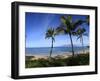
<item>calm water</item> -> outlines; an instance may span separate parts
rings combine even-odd
[[[43,47],[39,48],[26,48],[25,51],[26,55],[31,55],[29,54],[33,55],[35,54],[36,55],[46,55],[50,53],[50,47]],[[53,54],[57,54],[55,55],[59,54],[62,54],[67,52],[71,52],[71,47],[54,47],[53,50]],[[82,47],[74,47],[74,51],[77,52],[82,51],[83,49]],[[89,50],[89,48],[85,47],[84,46],[84,51],[85,50]]]

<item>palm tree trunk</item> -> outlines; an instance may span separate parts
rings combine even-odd
[[[71,33],[69,35],[70,37],[72,49],[72,56],[74,56],[74,52],[73,43]]]
[[[84,48],[83,39],[83,35],[82,38],[82,43],[83,53],[85,53]]]
[[[53,46],[53,38],[52,41],[50,53],[50,58],[51,58]]]

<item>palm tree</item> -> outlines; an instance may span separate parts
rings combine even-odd
[[[86,22],[82,20],[78,20],[74,21],[72,20],[72,16],[69,16],[65,17],[67,16],[62,16],[61,19],[61,25],[56,29],[58,33],[62,33],[66,35],[69,35],[71,43],[72,51],[72,56],[74,56],[74,50],[73,43],[72,36],[75,32],[75,31],[78,27],[84,23]]]
[[[46,31],[46,35],[45,38],[49,38],[47,39],[51,38],[51,46],[50,55],[50,59],[51,57],[53,48],[53,44],[55,41],[55,37],[56,33],[54,28],[50,28]]]
[[[83,36],[88,36],[88,34],[84,32],[86,32],[86,29],[84,28],[80,28],[82,27],[78,28],[77,32],[76,30],[77,40],[80,39],[81,44],[82,42],[83,54],[85,52],[84,49]]]
[[[86,23],[89,25],[90,24],[90,20],[88,15],[86,18]]]

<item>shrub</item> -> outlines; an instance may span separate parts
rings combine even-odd
[[[38,67],[52,67],[65,66],[74,66],[85,65],[89,65],[89,54],[79,54],[81,55],[76,55],[72,57],[64,58],[57,58],[59,57],[55,58],[49,58],[51,59],[47,58],[49,59],[43,59],[43,58],[35,60],[33,60],[27,59],[25,63],[26,63],[25,66],[27,68],[31,68],[35,67],[33,68]]]
[[[67,60],[66,58],[66,62],[67,66],[71,66],[82,65],[89,65],[89,54],[82,54],[78,55],[75,56],[71,57],[70,56]]]

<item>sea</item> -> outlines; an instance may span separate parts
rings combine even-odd
[[[36,48],[25,48],[25,52],[26,56],[30,55],[34,56],[35,55],[45,55],[46,56],[50,54],[50,49],[52,48],[48,47],[38,47]],[[52,55],[56,55],[65,54],[71,53],[72,48],[70,47],[54,47],[52,51]],[[83,47],[74,47],[74,51],[75,53],[82,52],[83,51]],[[84,49],[85,51],[89,51],[89,48],[85,46]]]

